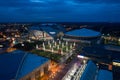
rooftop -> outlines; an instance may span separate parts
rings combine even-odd
[[[41,29],[50,35],[50,36],[55,37],[56,35],[56,34],[60,31],[49,26],[41,26]]]
[[[111,60],[120,60],[120,52],[116,51],[107,50],[104,46],[105,45],[93,45],[95,46],[87,47],[83,48],[83,51],[82,55],[89,57],[93,57],[97,59],[101,59],[103,61],[111,62]]]
[[[90,61],[87,63],[87,65],[80,79],[81,80],[113,80],[113,73],[107,70],[99,69],[98,68],[94,62]]]
[[[101,33],[96,31],[84,28],[80,29],[78,29],[70,31],[65,33],[67,35],[81,37],[96,37],[101,35]]]
[[[34,30],[43,31],[49,34],[50,36],[55,37],[58,32],[60,32],[60,30],[58,29],[53,28],[52,26],[46,25],[43,25],[39,26],[32,26],[28,29],[31,31]],[[56,28],[58,27],[56,26],[55,26]]]
[[[100,57],[106,57],[111,54],[111,51],[109,51],[103,48],[104,47],[94,46],[90,46],[92,47],[87,47],[83,48],[84,54],[89,56]]]
[[[99,70],[98,75],[98,79],[96,80],[113,80],[113,76],[112,72],[105,70],[101,70],[103,69]]]
[[[1,64],[0,69],[0,80],[6,80],[15,79],[19,79],[23,77],[27,74],[31,72],[35,69],[39,67],[43,64],[48,61],[48,59],[43,57],[38,56],[33,54],[18,50],[14,51],[10,53],[8,53],[0,54],[0,66]]]

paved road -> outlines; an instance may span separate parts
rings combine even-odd
[[[58,72],[56,76],[53,78],[48,80],[62,80],[62,79],[68,71],[73,65],[74,64],[79,60],[76,58],[74,59],[70,62],[70,63],[66,65],[65,63],[59,65],[63,65],[62,66],[60,70],[60,72]]]

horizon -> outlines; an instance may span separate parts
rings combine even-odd
[[[0,24],[5,23],[5,24],[9,23],[7,24],[14,23],[14,24],[17,23],[120,23],[120,22],[36,22],[38,21],[34,22],[36,21],[32,22],[24,22],[20,21],[22,22],[0,22]]]

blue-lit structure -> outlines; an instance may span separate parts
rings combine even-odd
[[[18,50],[17,50],[9,53],[0,54],[0,80],[12,80],[10,79],[21,80],[19,79],[26,77],[24,76],[28,76],[25,78],[29,77],[28,74],[30,75],[32,71],[33,73],[37,71],[35,70],[40,68],[40,66],[41,66],[48,62],[49,60],[46,58],[38,56],[33,54]]]
[[[95,76],[96,76],[98,70],[96,65],[91,61],[89,61],[80,79],[81,80],[95,80]]]
[[[64,27],[56,24],[40,24],[42,25],[35,26],[31,26],[29,29],[30,33],[29,31],[30,35],[35,36],[35,37],[40,39],[41,38],[47,39],[48,37],[52,37],[49,39],[55,38],[59,32],[65,32],[65,31]]]
[[[89,29],[83,28],[82,29],[78,29],[67,32],[66,31],[66,35],[78,37],[96,37],[101,36],[100,32],[94,31]]]
[[[99,69],[98,76],[97,80],[113,80],[113,77],[112,72],[104,70],[100,70]]]
[[[95,42],[99,41],[97,40],[100,39],[101,35],[101,33],[96,31],[84,28],[80,29],[78,29],[70,31],[65,33],[64,40],[73,41],[84,42],[88,43]]]
[[[94,63],[91,61],[89,61],[81,77],[80,76],[80,80],[113,80],[113,76],[112,72],[108,71],[109,70],[98,69],[98,68],[95,63]]]

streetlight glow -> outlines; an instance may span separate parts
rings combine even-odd
[[[78,58],[83,58],[85,57],[81,55],[77,55]]]

